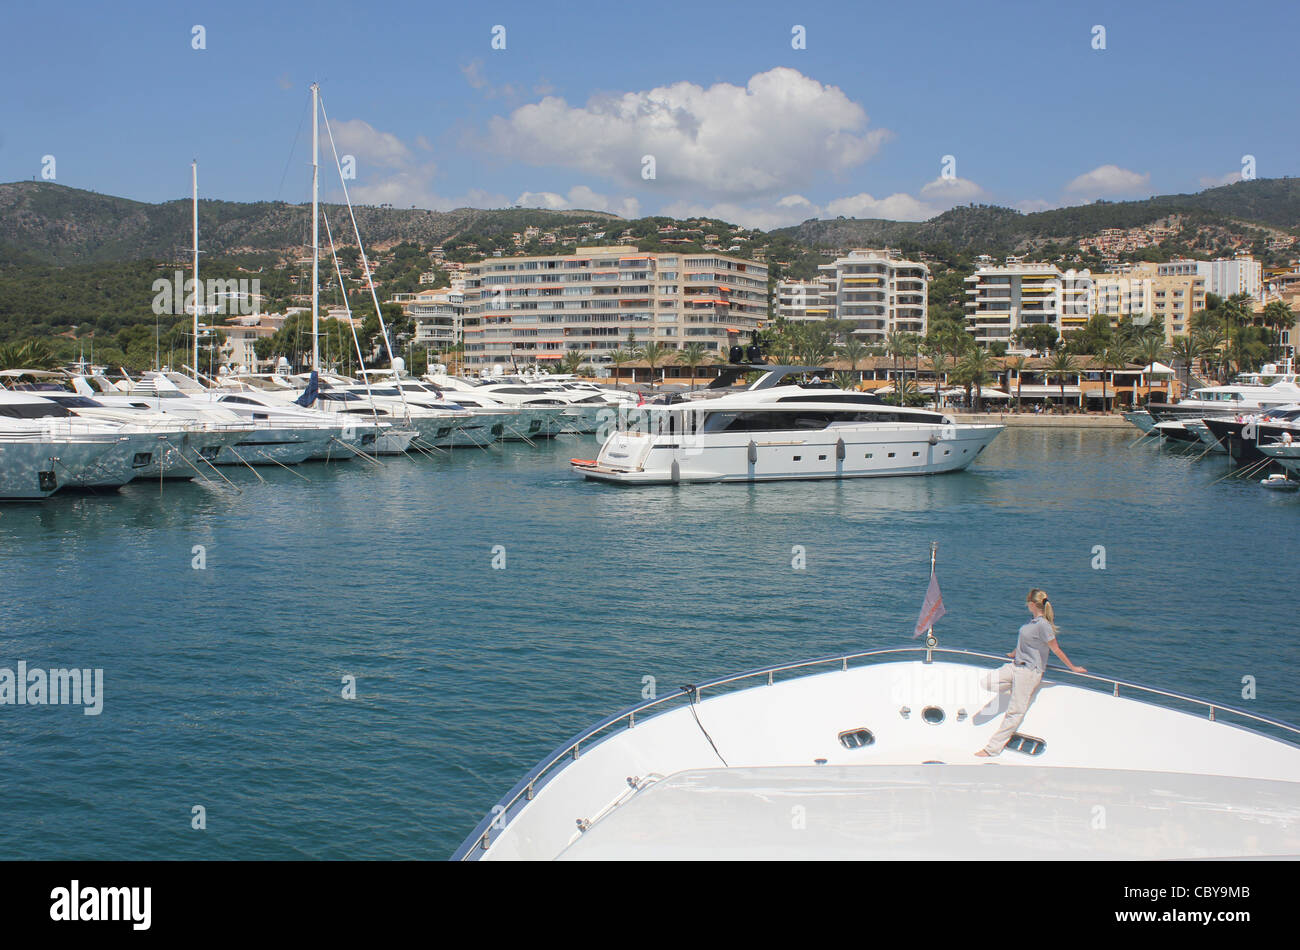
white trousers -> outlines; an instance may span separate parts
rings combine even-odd
[[[1010,705],[999,728],[990,739],[984,749],[990,755],[996,756],[1000,753],[1022,722],[1041,684],[1043,673],[1026,666],[1015,666],[1012,662],[984,675],[981,682],[985,689],[1000,693],[1010,689]]]

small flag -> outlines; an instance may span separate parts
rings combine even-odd
[[[639,394],[639,400],[636,407],[644,406],[647,402],[645,393],[643,392]]]
[[[918,619],[913,638],[919,637],[946,613],[936,576],[932,575],[927,593]]]

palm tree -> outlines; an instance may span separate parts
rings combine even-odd
[[[657,364],[666,358],[669,350],[663,345],[653,342],[647,342],[638,349],[637,356],[647,362],[650,372],[650,384],[653,389],[655,382],[655,371]]]
[[[940,390],[942,378],[948,367],[948,360],[942,348],[936,344],[931,344],[927,346],[929,359],[935,376],[935,390],[934,403],[936,410],[940,405]]]
[[[973,386],[975,390],[975,400],[974,407],[977,412],[982,410],[982,386],[990,381],[992,377],[993,359],[987,350],[976,348],[962,358],[957,370],[963,382],[969,387]]]
[[[52,350],[44,341],[32,339],[21,343],[0,344],[0,369],[50,369],[58,362]]]
[[[635,352],[625,349],[620,348],[611,352],[610,358],[615,368],[614,377],[617,382],[618,373],[621,366],[636,359],[637,357]]]
[[[1202,360],[1203,368],[1208,372],[1208,363],[1212,358],[1217,365],[1222,356],[1221,352],[1227,342],[1221,327],[1216,325],[1208,325],[1193,333],[1193,338],[1197,345],[1198,353]]]
[[[1097,362],[1101,370],[1102,384],[1102,411],[1106,412],[1107,388],[1107,371],[1112,371],[1123,368],[1127,365],[1129,358],[1129,348],[1120,342],[1116,342],[1104,349],[1097,357]],[[1083,397],[1081,391],[1081,403]]]
[[[586,356],[580,351],[569,351],[560,361],[559,368],[562,373],[576,375],[583,364],[586,360]]]
[[[1170,349],[1171,356],[1177,363],[1181,363],[1186,369],[1186,388],[1190,390],[1190,380],[1194,362],[1199,354],[1199,347],[1194,339],[1185,335],[1174,336]]]
[[[708,353],[704,345],[699,342],[692,342],[683,346],[678,355],[678,363],[689,368],[691,376],[691,390],[695,390],[695,372],[697,367],[706,360]]]
[[[850,335],[848,339],[840,348],[843,357],[849,361],[852,371],[856,373],[860,362],[868,356],[868,347],[858,338]]]
[[[1289,304],[1279,299],[1268,303],[1263,310],[1264,325],[1274,332],[1274,337],[1271,352],[1275,352],[1280,349],[1281,332],[1295,323],[1295,315]]]
[[[1029,359],[1022,355],[1011,358],[1004,367],[1009,371],[1014,371],[1017,380],[1016,393],[1016,399],[1015,408],[1018,413],[1021,408],[1021,380],[1029,364]]]
[[[823,325],[810,323],[803,326],[798,333],[795,345],[796,356],[807,366],[822,366],[834,356],[834,347],[830,333]]]
[[[893,363],[896,384],[898,379],[898,365],[900,357],[904,359],[907,348],[903,333],[896,331],[891,331],[887,334],[885,345],[886,352],[891,358]]]
[[[1056,375],[1060,389],[1060,402],[1062,413],[1065,406],[1065,397],[1064,388],[1066,375],[1077,373],[1078,367],[1072,354],[1057,352],[1050,358],[1047,369],[1050,375]]]
[[[843,390],[853,389],[855,380],[853,374],[848,372],[837,372],[833,374],[833,379],[836,386]]]

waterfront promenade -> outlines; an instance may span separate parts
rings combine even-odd
[[[1067,414],[997,412],[983,413],[955,413],[949,413],[957,422],[995,422],[1009,426],[1020,427],[1128,428],[1130,424],[1119,414],[1100,414],[1066,413]]]

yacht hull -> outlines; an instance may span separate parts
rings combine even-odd
[[[1004,428],[997,425],[921,426],[874,426],[834,427],[816,432],[751,433],[756,438],[743,440],[738,435],[698,436],[670,442],[661,436],[618,432],[608,439],[595,461],[573,460],[573,469],[589,479],[624,485],[655,485],[700,482],[744,482],[839,479],[941,474],[965,469]]]

